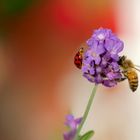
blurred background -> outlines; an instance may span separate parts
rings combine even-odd
[[[133,60],[135,64],[140,65],[139,59],[140,45],[140,13],[140,0],[69,0],[0,0],[0,140],[62,140],[62,134],[65,130],[64,123],[66,114],[70,112],[76,115],[76,117],[82,116],[84,110],[93,86],[92,84],[82,77],[82,73],[73,65],[73,58],[81,44],[87,40],[91,35],[94,29],[101,27],[112,29],[125,43],[125,48],[123,53]],[[134,93],[131,92],[128,86],[128,82],[126,81],[110,89],[100,86],[99,87],[94,103],[83,131],[91,129],[94,129],[96,133],[92,140],[140,140],[140,131],[140,88]]]

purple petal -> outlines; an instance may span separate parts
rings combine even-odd
[[[112,58],[116,61],[120,60],[119,59],[119,58],[118,54],[111,54],[111,58]]]
[[[120,67],[117,62],[112,62],[111,65],[114,71],[116,72],[120,70]]]
[[[83,67],[82,65],[82,72],[84,73],[88,73],[88,68],[85,64]]]
[[[97,40],[100,41],[105,40],[105,38],[110,36],[111,30],[107,29],[99,28],[99,29],[94,31],[94,33],[92,37],[93,37]]]
[[[78,125],[81,123],[82,119],[82,117],[80,118],[75,119],[75,123]]]
[[[90,70],[89,70],[91,75],[94,75],[95,73],[95,69],[94,68],[90,68]]]
[[[101,73],[102,69],[102,68],[98,66],[97,68],[96,66],[96,73]]]
[[[116,40],[107,39],[106,38],[105,47],[107,50],[108,51],[112,54],[117,54],[122,51],[124,46],[122,41],[119,40],[119,42],[117,38]]]
[[[109,72],[107,75],[107,77],[110,79],[108,80],[113,80],[115,75],[113,72]]]
[[[86,42],[89,47],[93,46],[93,42],[92,38],[91,38],[86,41],[88,42]]]
[[[88,73],[84,73],[83,75],[86,79],[87,78],[88,81],[93,82],[94,82],[94,77]]]
[[[109,52],[105,52],[107,53],[103,56],[102,55],[102,59],[103,59],[108,62],[111,58],[111,54]]]
[[[63,134],[64,140],[73,140],[76,134],[76,130],[77,131],[75,128],[74,130],[72,130],[68,132]]]
[[[67,115],[66,118],[65,126],[66,125],[70,127],[72,122],[74,121],[74,116],[72,115]]]
[[[88,58],[85,59],[87,60],[82,62],[85,64],[90,64],[93,59],[93,56],[92,58],[91,53],[88,57]]]
[[[64,140],[74,140],[74,138],[76,134],[78,125],[81,123],[82,119],[83,118],[80,118],[74,119],[74,116],[72,115],[67,115],[66,120],[66,124],[67,126],[67,123],[70,128],[69,132],[67,132],[63,134]]]
[[[86,43],[87,43],[88,46],[92,48],[93,47],[98,44],[98,40],[97,42],[94,38],[89,38],[91,39],[88,39]]]
[[[103,44],[99,44],[97,47],[96,53],[99,54],[99,55],[104,53],[105,51],[104,45]]]
[[[102,83],[103,79],[99,73],[95,78],[96,85],[97,84]]]
[[[66,120],[69,121],[73,121],[74,120],[74,116],[70,114],[66,116]]]
[[[101,67],[104,68],[107,66],[107,61],[103,60],[101,62]]]
[[[118,72],[119,73],[115,73],[114,78],[115,79],[121,79],[122,78],[122,74]]]
[[[116,85],[118,83],[114,80],[110,81],[112,80],[104,80],[102,84],[106,86],[107,87],[112,87]]]
[[[101,61],[101,59],[99,55],[98,57],[94,58],[95,62],[95,64],[97,64],[98,65]]]
[[[101,54],[105,52],[104,46],[101,44],[96,44],[98,43],[94,44],[94,46],[93,46],[91,51],[95,53],[96,54]]]
[[[113,54],[117,54],[123,50],[123,42],[119,41],[121,42],[116,43],[113,48],[111,52]]]
[[[75,129],[77,126],[77,124],[75,124],[74,116],[72,115],[68,115],[67,114],[66,119],[65,125],[69,126],[71,129]]]
[[[112,49],[114,45],[114,41],[110,39],[106,39],[105,44],[105,48],[108,49],[106,50],[110,52]]]
[[[88,59],[88,63],[92,61],[93,59],[95,62],[95,64],[99,64],[101,60],[100,56],[96,53],[94,49],[93,48],[89,50],[86,52],[87,57],[88,56],[90,56],[86,59]],[[85,64],[85,61],[84,62]],[[86,61],[86,63],[87,63],[87,62]]]

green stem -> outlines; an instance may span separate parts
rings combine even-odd
[[[86,120],[91,107],[94,97],[96,93],[97,87],[97,85],[95,85],[93,89],[90,97],[85,111],[83,116],[82,121],[79,126],[77,130],[76,137],[75,135],[75,140],[78,140],[78,137],[83,126]]]

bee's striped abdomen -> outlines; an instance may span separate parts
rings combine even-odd
[[[138,89],[138,76],[135,70],[131,69],[127,71],[125,75],[128,79],[129,85],[131,89],[133,92],[136,91],[137,87]]]

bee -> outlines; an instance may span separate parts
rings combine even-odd
[[[121,58],[120,56],[118,63],[121,67],[122,69],[122,74],[124,75],[124,79],[123,77],[120,81],[122,81],[126,79],[128,79],[128,81],[130,89],[134,92],[137,90],[138,86],[138,75],[136,71],[136,70],[140,72],[140,70],[136,68],[136,64],[135,66],[132,61],[126,58],[126,56],[122,56]]]
[[[83,58],[84,48],[82,48],[84,47],[80,48],[78,52],[76,54],[74,58],[74,64],[75,64],[77,68],[81,69],[82,65]]]

